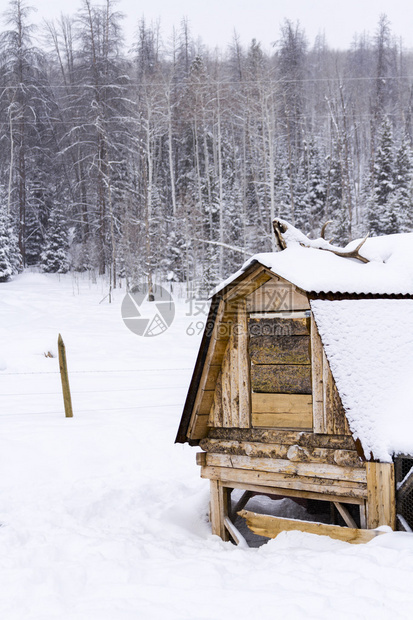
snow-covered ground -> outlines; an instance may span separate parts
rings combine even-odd
[[[177,300],[177,316],[168,331],[154,338],[141,338],[124,327],[120,312],[124,291],[117,289],[113,303],[101,302],[108,292],[103,281],[93,283],[87,275],[74,277],[26,273],[0,287],[0,619],[119,620],[180,620],[340,618],[411,619],[413,612],[413,536],[396,533],[383,535],[366,545],[353,545],[297,532],[285,533],[258,549],[241,549],[212,536],[207,522],[209,483],[200,479],[193,448],[173,444],[199,343],[196,324],[205,320],[205,315],[187,316],[195,307],[183,299]],[[65,419],[56,357],[44,357],[47,352],[57,355],[57,334],[61,333],[66,345],[75,418]]]

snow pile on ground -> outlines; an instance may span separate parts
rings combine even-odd
[[[394,453],[413,454],[413,300],[369,299],[370,300],[312,301],[311,306],[326,352],[327,357],[349,419],[351,430],[360,439],[367,456],[372,452],[375,459],[390,461]]]
[[[331,250],[342,252],[355,250],[361,240],[352,241],[344,249],[333,246],[323,239],[311,240],[289,224],[288,229],[283,236],[287,243],[287,249],[277,252],[256,254],[248,260],[238,272],[234,274],[213,291],[214,294],[225,287],[244,272],[252,262],[258,262],[280,276],[306,291],[319,293],[323,292],[359,294],[367,293],[378,294],[413,294],[413,233],[397,234],[367,239],[359,253],[371,262],[364,263],[356,259],[343,258],[334,254]]]
[[[209,490],[208,482],[200,479],[193,448],[173,444],[199,343],[196,324],[206,320],[206,315],[191,316],[186,300],[178,300],[176,320],[166,332],[156,338],[137,337],[124,326],[119,312],[124,292],[115,290],[114,304],[99,303],[108,291],[102,282],[94,283],[83,277],[25,274],[0,287],[0,355],[4,362],[0,377],[0,617],[9,620],[137,620],[183,620],[336,618],[410,618],[412,606],[413,538],[396,533],[380,536],[367,545],[356,546],[297,532],[286,533],[258,549],[240,549],[213,536],[207,519]],[[61,333],[66,345],[75,418],[64,419],[57,359],[44,356],[56,353],[57,333]]]

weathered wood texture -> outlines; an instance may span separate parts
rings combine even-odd
[[[208,438],[212,439],[255,442],[264,443],[278,443],[288,445],[296,445],[306,448],[333,448],[339,450],[356,450],[355,440],[350,436],[343,435],[338,436],[323,434],[317,434],[306,431],[301,431],[274,429],[239,429],[211,428],[208,432]]]
[[[225,486],[234,487],[236,482],[244,484],[246,489],[250,489],[252,485],[269,486],[300,491],[327,494],[338,497],[366,498],[367,494],[366,473],[365,468],[359,467],[342,467],[322,462],[294,462],[287,459],[240,455],[216,453],[207,453],[201,472],[202,477],[221,481]]]
[[[311,321],[312,374],[313,414],[314,432],[322,434],[343,435],[351,435],[343,406],[326,357],[314,318],[312,316]]]
[[[224,301],[236,301],[240,299],[247,298],[247,296],[252,295],[257,289],[261,287],[267,282],[274,279],[275,276],[264,267],[261,266],[255,271],[247,277],[244,278],[240,283],[236,285],[228,291],[224,293]]]
[[[252,393],[252,423],[253,427],[290,428],[295,428],[310,429],[312,426],[312,399],[311,395],[292,394],[276,394]]]
[[[228,532],[225,526],[225,519],[228,515],[228,509],[229,495],[228,488],[224,487],[218,480],[210,480],[210,518],[212,530],[212,533],[218,535],[224,540],[229,540]]]
[[[298,336],[258,336],[250,339],[249,353],[252,364],[310,364],[311,360],[309,345],[309,336],[304,335]]]
[[[389,525],[394,531],[396,527],[396,512],[394,463],[386,463],[366,462],[367,486],[367,527],[371,529],[383,525]]]
[[[342,504],[349,504],[358,505],[361,511],[366,502],[364,498],[337,495],[337,493],[333,494],[329,494],[324,486],[318,487],[316,492],[308,490],[272,486],[272,485],[266,483],[265,486],[249,482],[249,483],[231,480],[231,482],[227,484],[232,489],[244,490],[244,491],[257,493],[269,496],[279,496],[305,498],[331,502],[338,501]]]
[[[308,447],[302,447],[297,444],[292,445],[277,443],[264,443],[243,441],[225,440],[206,438],[200,441],[200,447],[207,452],[222,454],[242,455],[254,457],[278,459],[287,459],[293,461],[321,463],[326,463],[346,467],[365,467],[355,450],[345,450],[330,448]]]
[[[367,530],[326,524],[314,522],[309,522],[258,514],[244,510],[238,513],[242,517],[246,519],[247,526],[256,534],[270,538],[274,538],[283,531],[298,531],[321,535],[325,535],[332,538],[355,544],[366,543],[375,537],[384,533],[376,530]]]
[[[311,372],[311,358],[309,328],[309,321],[304,318],[295,319],[287,318],[251,318],[249,322],[249,354],[251,362],[252,414],[252,426],[257,427],[312,429],[312,425]]]
[[[241,547],[248,548],[248,544],[244,537],[240,532],[235,526],[229,517],[224,517],[224,525],[236,545]]]
[[[207,453],[206,460],[206,465],[210,467],[224,467],[257,471],[278,473],[302,477],[308,477],[325,479],[337,481],[348,481],[358,483],[366,483],[366,472],[365,468],[359,468],[341,467],[334,465],[310,462],[310,463],[295,462],[284,459],[275,459],[225,454]]]
[[[73,417],[73,410],[72,405],[70,388],[67,364],[66,351],[64,343],[61,334],[59,334],[58,339],[58,349],[59,365],[61,378],[63,397],[65,413],[65,417]]]
[[[308,336],[309,332],[309,327],[308,323],[309,319],[305,318],[283,318],[279,317],[269,318],[264,315],[263,318],[250,317],[248,322],[250,339],[251,338],[266,336]]]
[[[303,492],[312,492],[317,494],[321,498],[320,494],[339,497],[342,502],[344,497],[363,499],[367,497],[367,484],[348,480],[339,480],[317,477],[243,469],[227,467],[211,466],[206,466],[201,468],[201,477],[212,480],[219,480],[225,485],[232,488],[240,488],[251,489],[255,486],[276,488],[279,489],[289,489],[297,493],[297,496],[301,496]]]
[[[284,280],[272,276],[269,280],[258,289],[247,296],[247,312],[266,312],[277,311],[300,310],[306,310],[310,308],[307,295],[301,292],[293,285]]]
[[[347,527],[352,528],[357,528],[357,526],[355,522],[348,509],[339,502],[335,501],[336,502],[333,502],[335,507],[343,519],[347,526]]]
[[[311,395],[290,394],[252,394],[252,412],[257,414],[262,413],[281,413],[295,413],[299,414],[304,413],[312,413],[312,399]]]
[[[221,299],[218,309],[215,323],[211,337],[196,397],[191,417],[188,428],[188,439],[193,440],[200,439],[206,435],[208,427],[210,409],[212,405],[214,397],[214,389],[206,389],[210,365],[220,366],[227,345],[226,340],[221,338],[219,332],[218,328],[224,317],[225,303]]]
[[[254,392],[271,393],[298,394],[311,394],[312,390],[311,377],[311,365],[257,365],[253,364],[251,367],[251,387]]]
[[[325,434],[324,411],[323,371],[323,347],[313,315],[311,317],[311,332],[312,370],[312,384],[313,406],[313,427],[314,433]]]
[[[205,437],[207,432],[208,426],[211,422],[210,416],[211,408],[214,402],[216,383],[214,379],[218,380],[218,376],[223,363],[223,359],[228,347],[228,343],[232,329],[232,325],[237,322],[238,304],[226,303],[221,299],[218,309],[215,323],[211,337],[195,401],[191,418],[188,429],[188,440],[196,440]],[[225,415],[223,410],[216,415]]]
[[[323,352],[323,378],[324,400],[324,416],[326,427],[326,432],[332,434],[350,434],[350,433],[344,409],[335,383],[332,374],[325,352]]]
[[[239,395],[239,428],[249,428],[251,425],[251,394],[250,371],[250,362],[248,354],[248,323],[246,307],[246,303],[244,299],[239,303],[238,310],[238,373]]]
[[[250,376],[247,343],[248,336],[247,331],[247,320],[244,300],[239,300],[233,308],[233,320],[229,332],[229,338],[223,358],[220,372],[217,377],[213,401],[210,408],[209,425],[216,427],[228,427],[249,428],[251,423],[251,401]]]

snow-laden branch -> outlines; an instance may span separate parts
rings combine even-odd
[[[201,243],[204,243],[221,247],[226,248],[232,251],[240,253],[250,257],[252,256],[251,252],[245,250],[236,246],[234,246],[221,242],[202,239],[191,237],[190,238],[190,239]]]

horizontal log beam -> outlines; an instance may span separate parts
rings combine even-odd
[[[287,413],[300,414],[308,414],[312,415],[312,395],[290,394],[252,393],[252,414],[283,414]]]
[[[285,474],[303,477],[319,478],[337,481],[338,482],[345,481],[359,483],[366,483],[366,472],[364,468],[345,468],[324,463],[308,463],[294,462],[284,459],[272,459],[255,457],[221,454],[207,453],[206,458],[206,465],[211,466],[224,467],[256,471],[271,472],[279,474]]]
[[[263,318],[249,318],[248,323],[248,331],[250,338],[266,336],[292,336],[301,335],[308,336],[310,332],[307,318],[270,318],[267,317]]]
[[[252,364],[311,364],[310,349],[310,338],[308,334],[307,336],[259,336],[250,339],[249,352]]]
[[[251,364],[251,387],[254,392],[259,393],[305,394],[311,394],[312,390],[311,375],[311,365],[269,364]]]
[[[229,454],[254,457],[280,459],[287,459],[293,461],[321,463],[327,463],[344,467],[355,467],[361,468],[365,466],[355,450],[339,450],[332,448],[303,448],[296,444],[292,445],[253,442],[205,438],[201,440],[200,447],[206,452],[211,452],[219,454]]]
[[[315,434],[311,432],[274,429],[250,429],[228,428],[211,428],[208,433],[208,438],[215,439],[243,441],[266,443],[276,443],[288,445],[297,445],[301,447],[313,447],[332,448],[346,450],[355,450],[355,442],[351,436],[339,435]]]
[[[251,419],[253,428],[268,428],[299,429],[308,430],[312,428],[312,421],[313,423],[312,413],[308,412],[302,413],[294,412],[290,413],[253,413]]]
[[[364,506],[365,502],[363,498],[333,495],[324,492],[325,488],[320,486],[321,492],[317,492],[305,490],[301,490],[271,486],[238,482],[232,480],[227,486],[232,489],[242,490],[249,493],[251,492],[271,496],[295,497],[300,498],[331,502],[338,501],[342,504],[348,504],[357,505],[361,507]],[[242,506],[237,510],[241,510],[244,506]]]
[[[308,491],[320,494],[328,494],[336,496],[356,498],[367,498],[367,484],[348,481],[338,481],[327,479],[293,475],[281,473],[255,471],[242,469],[212,466],[206,466],[201,468],[201,477],[206,479],[215,480],[219,480],[224,484],[230,488],[236,488],[236,483],[240,483],[244,484],[246,488],[251,488],[251,485],[257,485],[267,487],[274,487],[288,489],[292,489],[298,491]]]
[[[355,544],[367,543],[375,537],[384,533],[377,530],[364,530],[321,523],[301,521],[259,514],[244,510],[238,513],[241,517],[245,519],[248,527],[256,534],[270,538],[274,538],[280,533],[284,531],[298,531],[327,536],[331,538],[336,539]]]

